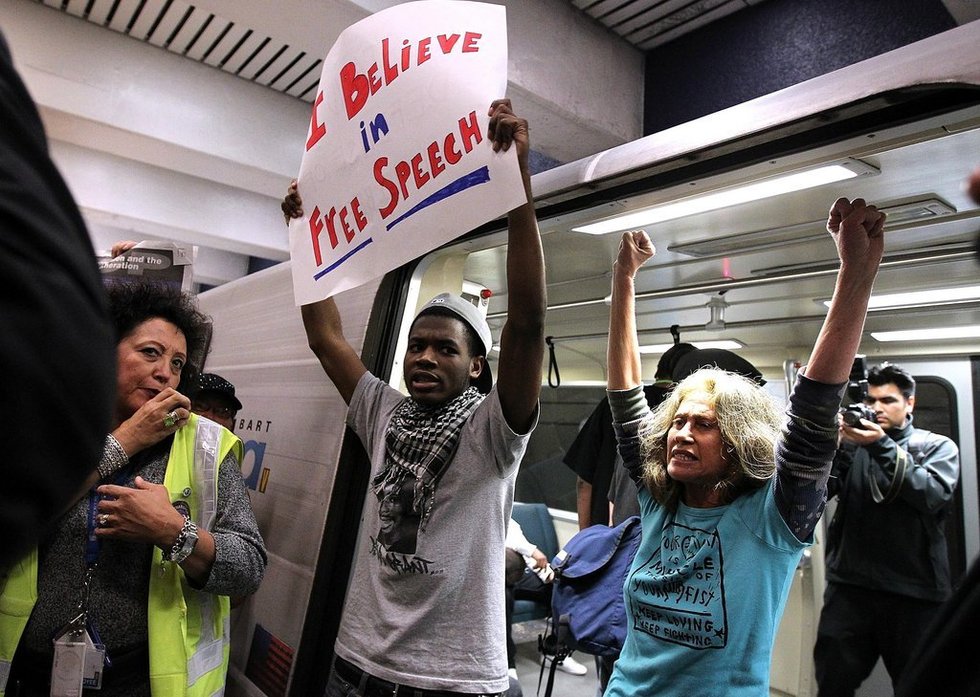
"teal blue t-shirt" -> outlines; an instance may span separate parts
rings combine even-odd
[[[707,509],[690,508],[680,503],[675,515],[655,503],[645,489],[639,492],[644,535],[624,588],[629,626],[627,639],[605,693],[605,697],[633,697],[637,695],[714,695],[763,697],[768,695],[770,654],[776,630],[804,544],[797,540],[778,513],[769,486],[738,498],[730,505]],[[718,692],[720,675],[727,684],[723,692]]]

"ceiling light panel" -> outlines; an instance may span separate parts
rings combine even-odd
[[[764,179],[739,186],[725,188],[673,201],[594,223],[573,228],[577,232],[600,235],[653,224],[811,188],[860,176],[878,175],[879,170],[858,160],[847,159],[841,161]]]
[[[980,285],[957,287],[948,287],[929,290],[872,295],[869,302],[869,310],[879,310],[900,307],[907,307],[925,305],[943,305],[980,299]],[[831,302],[828,298],[818,301],[829,307]]]
[[[721,256],[776,248],[787,245],[813,241],[826,238],[825,219],[725,236],[716,236],[669,246],[669,251],[695,257]],[[930,196],[906,202],[882,205],[879,209],[887,214],[887,226],[893,227],[899,224],[932,221],[940,217],[957,213],[955,208],[938,197]]]
[[[980,338],[980,325],[967,325],[969,326],[903,330],[895,331],[871,332],[871,337],[880,342],[942,341],[946,340]]]

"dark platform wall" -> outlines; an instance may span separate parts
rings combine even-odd
[[[646,74],[644,131],[647,135],[832,71],[955,27],[956,23],[939,0],[767,0],[679,38],[646,54]]]

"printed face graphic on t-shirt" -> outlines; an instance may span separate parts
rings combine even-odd
[[[414,509],[414,480],[410,479],[401,483],[395,483],[385,487],[379,494],[379,528],[376,541],[389,552],[411,555],[415,555],[421,516]]]

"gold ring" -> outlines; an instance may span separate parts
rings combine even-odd
[[[98,523],[101,528],[107,525],[109,517],[108,514],[103,513],[98,516]]]

